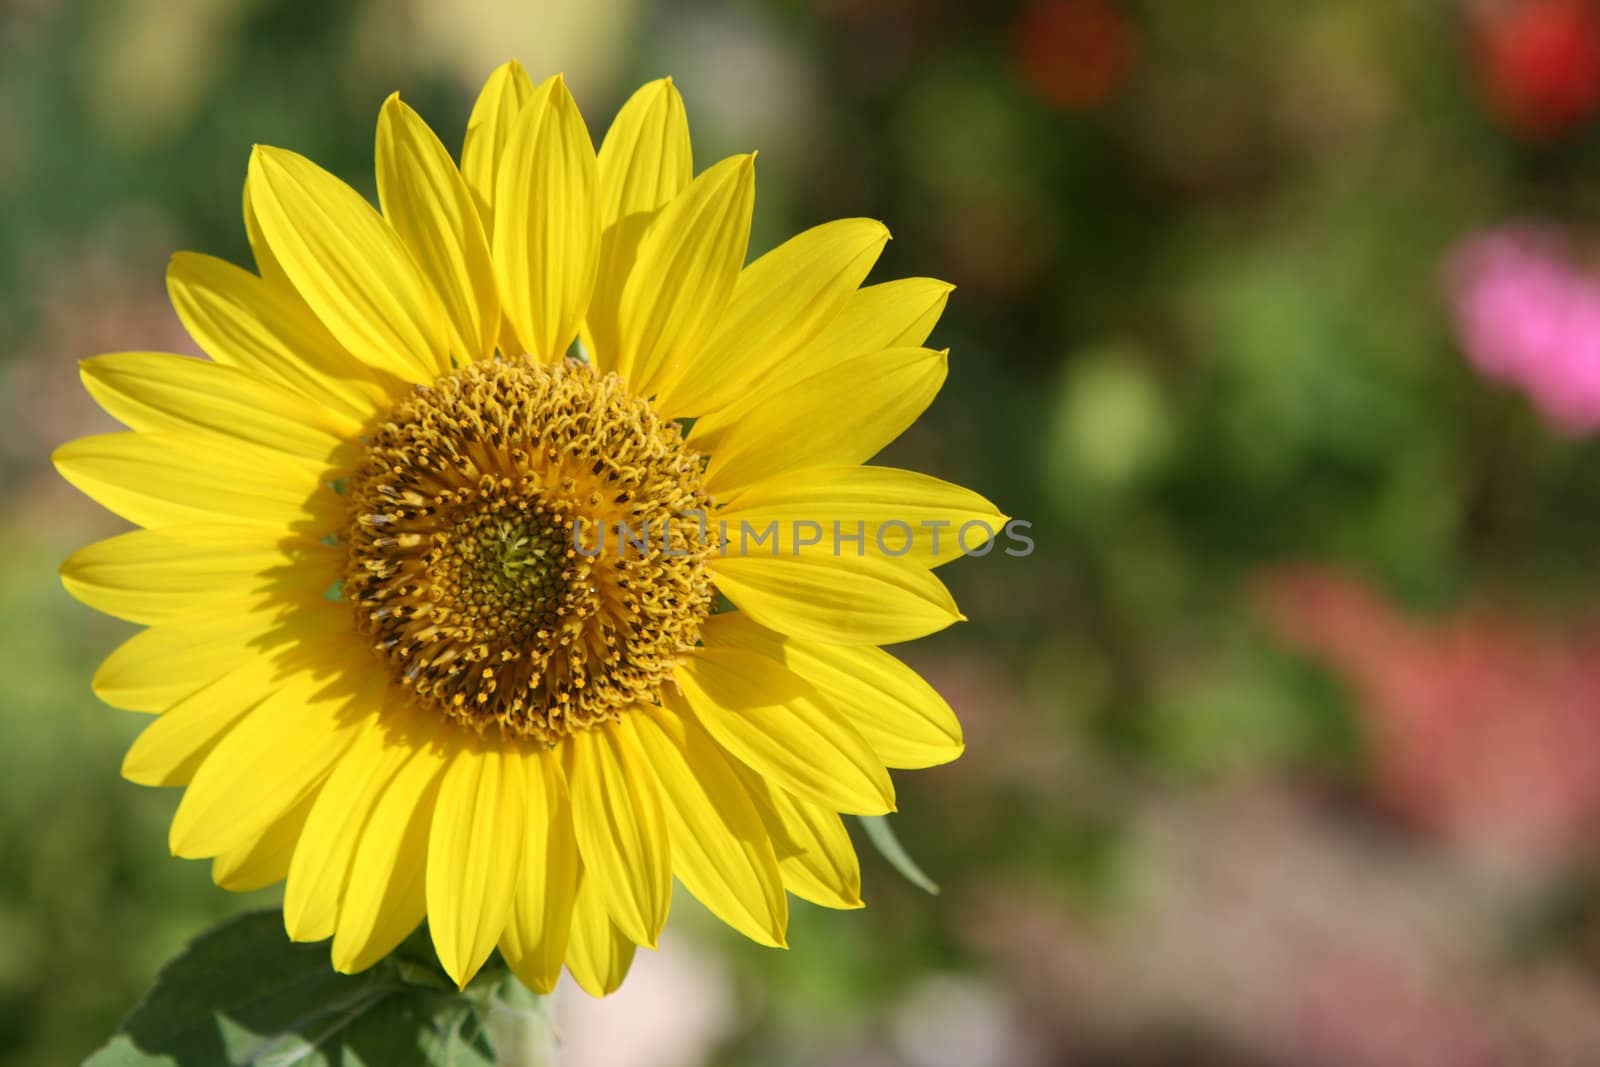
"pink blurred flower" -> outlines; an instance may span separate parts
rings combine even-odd
[[[1365,724],[1373,767],[1373,788],[1379,802],[1421,828],[1437,834],[1475,858],[1535,876],[1554,871],[1591,843],[1600,827],[1600,627],[1560,629],[1500,611],[1481,609],[1438,620],[1408,618],[1365,582],[1332,569],[1305,567],[1276,572],[1263,581],[1261,602],[1272,625],[1282,639],[1328,664],[1350,682]]]
[[[1466,240],[1451,253],[1446,268],[1458,338],[1470,361],[1486,377],[1524,390],[1555,430],[1578,437],[1600,429],[1600,278],[1583,268],[1569,239],[1556,227],[1522,222],[1496,229]]]

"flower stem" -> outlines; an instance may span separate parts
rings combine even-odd
[[[555,1067],[557,1060],[557,1039],[554,1015],[550,998],[537,996],[510,974],[496,991],[488,1012],[487,1023],[490,1039],[495,1050],[497,1067]]]

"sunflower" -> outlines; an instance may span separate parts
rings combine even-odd
[[[512,62],[494,71],[472,111],[459,166],[421,118],[394,95],[381,108],[375,149],[379,209],[303,156],[261,146],[250,157],[243,214],[258,272],[187,252],[171,260],[168,291],[185,328],[210,359],[131,351],[86,359],[82,378],[95,400],[130,430],[71,441],[53,457],[67,481],[140,528],[80,550],[62,568],[68,591],[92,607],[146,627],[108,656],[93,684],[106,703],[156,716],[130,748],[122,772],[137,784],[186,787],[169,832],[174,855],[212,859],[216,883],[240,891],[284,880],[285,928],[296,941],[331,939],[333,965],[350,973],[378,962],[426,919],[442,966],[463,987],[496,949],[528,987],[549,992],[564,965],[587,992],[603,996],[621,983],[637,945],[653,947],[667,917],[673,877],[722,920],[761,944],[784,946],[789,893],[830,908],[860,907],[858,862],[839,814],[894,810],[888,770],[939,765],[963,750],[952,710],[924,680],[877,645],[922,637],[962,617],[932,567],[958,555],[940,529],[1005,521],[982,496],[920,474],[863,465],[928,406],[946,377],[946,354],[923,347],[951,287],[926,278],[862,285],[890,235],[876,220],[821,224],[745,265],[754,193],[754,154],[725,159],[694,176],[684,106],[670,79],[644,85],[621,109],[598,151],[561,77],[536,85]]]

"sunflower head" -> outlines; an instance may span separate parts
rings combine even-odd
[[[788,892],[830,907],[860,906],[858,862],[839,816],[893,809],[888,767],[929,767],[960,754],[961,730],[945,701],[879,645],[922,637],[961,617],[932,569],[959,554],[953,529],[1005,522],[983,497],[921,474],[862,464],[915,420],[944,381],[945,353],[923,347],[950,288],[927,278],[862,285],[889,236],[880,222],[851,218],[814,227],[746,264],[756,174],[753,153],[693,171],[684,106],[670,80],[645,85],[621,108],[598,150],[560,77],[536,84],[513,62],[494,71],[473,110],[459,161],[397,96],[382,106],[376,144],[378,208],[299,154],[260,146],[249,159],[244,218],[256,271],[188,252],[173,258],[168,280],[175,309],[206,358],[128,351],[85,361],[86,387],[130,431],[71,441],[54,458],[66,479],[140,528],[77,552],[62,569],[68,590],[91,605],[146,627],[104,661],[94,685],[108,703],[156,716],[128,752],[123,773],[138,783],[185,787],[170,835],[176,855],[211,858],[217,883],[240,890],[286,879],[284,919],[295,940],[331,939],[334,965],[349,972],[372,965],[426,919],[442,964],[463,986],[496,949],[529,987],[549,991],[563,968],[595,995],[617,988],[638,945],[655,945],[676,879],[730,925],[765,945],[785,943]]]
[[[709,508],[698,454],[686,446],[678,424],[662,419],[615,374],[600,377],[586,363],[505,358],[474,362],[424,388],[393,410],[367,441],[365,457],[348,482],[348,519],[339,536],[348,549],[343,592],[395,684],[413,691],[416,702],[481,733],[490,728],[548,743],[613,718],[640,702],[655,702],[678,660],[692,651],[713,599],[708,550],[687,522]],[[659,551],[628,556],[595,543],[607,530],[633,526],[672,538]]]

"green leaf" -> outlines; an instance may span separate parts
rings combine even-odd
[[[495,1059],[474,986],[459,994],[434,961],[423,932],[363,975],[340,975],[330,967],[327,944],[296,944],[287,939],[279,911],[250,912],[225,922],[202,935],[159,973],[155,985],[109,1043],[87,1059],[84,1067],[494,1067]],[[484,974],[485,983],[499,981],[499,974]]]
[[[857,816],[872,843],[879,853],[908,881],[932,895],[940,894],[939,887],[920,868],[910,856],[894,833],[887,816]]]

